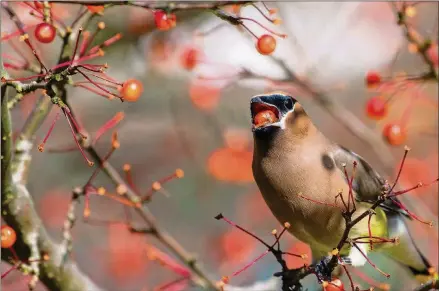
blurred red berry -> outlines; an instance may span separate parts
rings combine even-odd
[[[121,90],[121,94],[123,98],[124,101],[133,102],[137,101],[142,94],[143,92],[143,86],[141,82],[135,79],[130,79],[124,82]]]
[[[220,96],[220,92],[221,94],[220,88],[213,86],[205,82],[195,79],[190,83],[189,94],[190,98],[194,106],[199,109],[203,111],[210,111],[214,110],[217,106],[219,102]]]
[[[157,29],[165,31],[170,29],[176,26],[176,15],[172,13],[168,14],[161,10],[158,10],[154,12],[154,18]]]
[[[380,96],[376,96],[369,99],[366,104],[366,112],[368,117],[375,120],[379,120],[383,118],[387,115],[388,108],[387,107],[387,102]]]
[[[431,44],[426,53],[428,57],[435,67],[438,67],[438,45],[436,44]]]
[[[254,181],[251,168],[252,158],[253,154],[252,151],[247,149],[243,150],[238,150],[226,147],[216,149],[210,154],[207,163],[208,172],[218,180],[231,183],[250,183]]]
[[[381,82],[381,76],[378,72],[372,71],[371,71],[366,74],[366,84],[368,88],[371,88],[376,86],[380,84]]]
[[[34,1],[34,4],[37,9],[42,9],[44,6],[43,2],[39,1]]]
[[[35,36],[38,41],[44,43],[51,43],[54,39],[56,35],[56,31],[55,27],[48,23],[42,23],[38,24],[35,30]]]
[[[256,47],[259,53],[263,55],[270,55],[276,48],[276,41],[274,37],[270,35],[266,34],[258,38],[258,39]]]
[[[387,142],[392,145],[396,146],[401,145],[406,141],[407,136],[406,129],[400,125],[398,124],[388,124],[384,127],[383,131],[383,135]]]
[[[9,248],[13,246],[16,241],[16,234],[14,230],[10,227],[6,225],[3,225],[1,228],[1,247],[4,248]]]
[[[326,282],[326,284],[324,284],[323,289],[325,291],[345,291],[344,285],[342,281],[339,279],[335,279],[330,282]]]
[[[194,68],[198,63],[200,59],[201,52],[198,49],[194,48],[188,48],[183,51],[183,52],[181,56],[181,66],[185,69],[189,71],[193,70]]]
[[[96,6],[94,5],[88,5],[86,6],[87,8],[91,13],[98,14],[103,12],[105,8],[103,5]]]

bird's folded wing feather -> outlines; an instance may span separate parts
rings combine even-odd
[[[354,161],[357,163],[353,184],[353,190],[357,193],[356,197],[357,201],[374,203],[382,193],[385,185],[385,181],[362,157],[351,151],[339,145],[335,145],[332,154],[336,165],[343,175],[344,175],[343,163],[349,168],[352,168]],[[382,209],[389,212],[395,212],[409,217],[406,211],[401,208],[390,200],[388,200],[381,205]],[[391,199],[398,201],[396,197]]]

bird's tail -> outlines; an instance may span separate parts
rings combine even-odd
[[[422,282],[432,278],[432,276],[437,276],[436,272],[426,257],[421,253],[409,231],[409,230],[404,220],[405,218],[398,214],[387,215],[388,223],[389,237],[399,237],[399,244],[391,247],[386,250],[386,254],[396,261],[407,267],[412,272],[416,279]]]

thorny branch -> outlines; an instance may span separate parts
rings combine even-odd
[[[47,235],[33,207],[32,200],[26,188],[26,173],[31,160],[30,152],[34,145],[35,133],[47,116],[55,97],[67,104],[66,90],[67,78],[60,80],[55,78],[46,78],[38,81],[26,84],[16,81],[5,82],[2,88],[2,205],[6,209],[5,220],[18,231],[17,247],[24,259],[36,259],[48,253],[50,260],[40,263],[32,263],[30,268],[35,280],[40,279],[48,286],[56,288],[62,287],[66,290],[98,290],[96,286],[71,263],[65,265],[66,255],[69,251],[71,239],[68,231],[74,223],[74,215],[69,215],[64,232],[64,244],[60,246],[54,244]],[[391,164],[387,149],[379,138],[356,117],[324,94],[315,90],[308,84],[299,78],[282,63],[280,63],[289,77],[287,82],[292,82],[308,93],[333,116],[349,129],[357,137],[371,145],[387,166]],[[197,277],[192,278],[195,283],[206,288],[217,289],[216,284],[208,278],[189,253],[181,247],[175,239],[157,225],[155,219],[146,206],[135,209],[148,226],[149,233],[153,235],[189,267]],[[210,10],[218,17],[234,25],[240,24],[217,10],[222,6],[235,4],[234,0],[203,3],[146,3],[126,1],[114,1],[110,3],[96,2],[52,1],[56,3],[64,3],[111,6],[124,5],[137,6],[152,10],[159,9],[170,12],[199,9]],[[38,89],[45,89],[50,98],[42,98],[29,117],[13,149],[11,138],[12,134],[9,113],[10,109],[21,100],[22,95]],[[280,252],[271,247],[282,268],[282,272],[276,275],[281,276],[285,286],[300,286],[299,280],[310,274],[318,272],[328,276],[338,263],[338,254],[324,260],[319,264],[296,270],[288,270]],[[102,164],[102,169],[112,180],[116,186],[125,185],[127,197],[133,202],[138,202],[138,197],[130,186],[126,184],[114,168],[98,154],[92,143],[84,143],[84,147],[97,163]],[[407,39],[419,47],[419,51],[430,68],[430,72],[422,75],[437,80],[437,73],[425,54],[428,44],[414,37],[413,32],[404,21],[404,17],[399,17],[400,24],[405,28]],[[343,248],[351,228],[388,198],[383,198],[374,203],[368,211],[353,219],[351,214],[346,216],[346,230],[337,248],[338,252]],[[58,64],[68,61],[72,56],[72,40],[75,36],[75,32],[67,31],[63,36],[63,44]],[[21,31],[24,26],[5,2],[1,4]],[[6,91],[8,86],[13,87],[18,94],[8,102]],[[435,285],[437,281],[432,281],[420,287],[415,291],[428,290]],[[58,68],[55,73],[64,73],[66,77],[74,73],[70,67],[64,70]],[[11,260],[11,253],[2,251],[2,259]],[[79,198],[78,190],[74,190],[74,197]],[[9,78],[2,69],[2,78]],[[46,70],[38,58],[42,70]],[[91,18],[90,14],[86,20],[87,24]],[[73,205],[69,214],[75,210]],[[248,1],[239,4],[247,4],[252,2]]]
[[[71,205],[63,234],[64,238],[63,242],[60,246],[51,241],[34,208],[32,199],[26,187],[27,173],[31,160],[31,151],[34,146],[35,133],[45,120],[53,104],[63,107],[67,102],[66,86],[70,83],[68,77],[80,71],[71,63],[67,68],[64,64],[75,57],[72,44],[77,34],[75,29],[67,29],[61,33],[62,39],[62,46],[57,66],[51,70],[46,69],[28,40],[24,31],[25,26],[8,4],[3,2],[2,7],[8,14],[19,30],[25,42],[32,50],[34,56],[40,65],[40,75],[37,80],[26,84],[19,81],[9,80],[9,75],[2,69],[2,133],[2,201],[3,211],[2,215],[5,221],[17,231],[18,239],[14,247],[20,255],[20,260],[25,261],[37,260],[43,256],[48,255],[49,259],[41,263],[37,262],[30,263],[30,273],[34,276],[29,287],[33,287],[38,279],[51,289],[74,290],[98,290],[99,288],[77,269],[74,263],[68,261],[68,255],[71,249],[71,237],[69,232],[75,221],[74,211],[76,204]],[[176,256],[185,263],[194,274],[191,278],[194,283],[205,288],[214,290],[218,289],[215,282],[211,281],[189,253],[168,233],[158,226],[155,219],[146,206],[142,206],[135,209],[151,230],[149,233],[153,235]],[[198,9],[214,11],[225,5],[234,4],[233,0],[207,3],[173,3],[153,4],[137,3],[129,1],[115,1],[110,3],[96,2],[61,1],[52,1],[58,3],[63,3],[94,5],[104,5],[108,7],[119,5],[128,5],[137,6],[152,10],[159,9],[169,12]],[[43,89],[46,96],[41,97],[28,118],[13,148],[12,141],[12,132],[9,112],[22,98],[27,93],[32,92],[39,89]],[[84,144],[84,147],[97,163],[102,164],[103,170],[117,186],[124,185],[127,197],[134,202],[138,202],[138,197],[108,162],[102,159],[92,144]],[[83,13],[72,26],[77,25],[79,19],[84,20],[86,27],[95,14]],[[15,88],[16,95],[12,100],[8,100],[7,87]],[[2,260],[12,261],[13,257],[9,251],[2,251]],[[78,190],[74,190],[73,198],[75,204],[79,196]]]

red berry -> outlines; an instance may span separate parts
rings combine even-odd
[[[381,75],[377,72],[371,71],[367,73],[366,78],[366,84],[368,88],[374,87],[380,84],[381,82]]]
[[[50,24],[46,23],[42,23],[38,24],[35,30],[35,36],[37,40],[43,43],[49,43],[53,41],[56,35],[56,31],[55,27]]]
[[[258,39],[256,47],[259,53],[263,55],[268,55],[272,53],[275,50],[276,46],[276,41],[274,37],[270,35],[266,34],[264,35],[263,35],[259,38]]]
[[[154,18],[156,26],[159,30],[161,30],[165,31],[170,29],[176,26],[176,15],[172,13],[168,14],[161,10],[158,10],[154,12]]]
[[[44,5],[43,1],[34,1],[34,4],[35,8],[39,10],[44,8]],[[51,3],[48,3],[49,7],[51,7]]]
[[[402,144],[406,141],[407,135],[406,129],[400,125],[391,123],[386,125],[383,130],[383,135],[387,142],[392,145],[397,146]]]
[[[387,106],[387,102],[380,96],[376,96],[369,99],[366,104],[366,113],[368,117],[372,119],[379,120],[385,117],[387,113],[388,109]]]
[[[143,86],[141,82],[137,80],[133,79],[129,79],[123,83],[123,85],[121,89],[121,94],[122,96],[124,101],[133,102],[137,101],[143,92]]]
[[[438,67],[438,45],[436,44],[431,44],[426,53],[428,57],[435,67]]]
[[[264,126],[264,125],[273,123],[278,121],[278,119],[276,115],[273,111],[269,110],[265,110],[256,114],[256,115],[253,122],[255,126],[255,127],[259,127]]]
[[[326,282],[323,287],[323,290],[326,291],[345,291],[344,285],[343,282],[339,279],[335,279],[330,282]]]
[[[92,5],[88,5],[86,6],[87,8],[91,13],[98,14],[103,12],[105,8],[103,5],[99,6]]]
[[[37,9],[41,9],[45,6],[44,5],[42,2],[38,1],[34,1],[34,4]]]
[[[194,68],[197,64],[200,58],[200,51],[194,48],[188,48],[182,53],[181,58],[181,64],[183,68],[189,71],[193,70]]]
[[[5,225],[1,227],[1,247],[4,248],[9,248],[13,246],[16,240],[16,234],[14,230],[10,227],[6,225]]]

